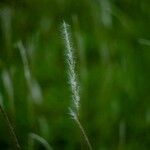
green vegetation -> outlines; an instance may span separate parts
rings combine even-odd
[[[72,36],[72,44],[74,48],[74,52],[76,64],[76,68],[80,89],[80,120],[94,150],[148,150],[150,146],[150,79],[149,81],[150,73],[150,7],[149,9],[150,2],[147,0],[124,0],[120,1],[116,0],[42,0],[1,0],[0,3],[0,101],[0,149],[5,150],[17,149],[14,140],[18,139],[19,144],[22,150],[29,150],[52,149],[57,150],[61,149],[66,150],[86,150],[88,147],[81,132],[76,124],[71,118],[68,109],[72,103],[67,71],[68,67],[66,62],[65,47],[63,42],[62,25],[64,20],[70,25]]]

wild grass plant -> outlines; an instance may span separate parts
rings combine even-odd
[[[92,150],[92,147],[89,140],[87,135],[79,119],[79,114],[80,100],[79,85],[77,79],[77,75],[75,71],[75,64],[74,51],[72,46],[71,35],[70,31],[69,30],[69,25],[64,22],[62,28],[63,26],[62,32],[66,49],[66,59],[68,66],[68,77],[69,83],[71,90],[72,96],[71,94],[72,100],[71,107],[69,107],[70,114],[72,119],[76,122],[81,131],[90,150]]]

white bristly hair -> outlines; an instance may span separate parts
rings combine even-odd
[[[67,59],[68,69],[69,83],[71,88],[72,94],[73,105],[71,109],[70,107],[70,113],[73,118],[75,118],[75,114],[76,116],[79,112],[79,105],[80,99],[79,92],[79,88],[77,80],[77,76],[75,72],[75,62],[73,50],[71,42],[71,36],[69,30],[69,25],[64,22],[63,23],[63,35],[65,43],[66,49],[66,53]]]

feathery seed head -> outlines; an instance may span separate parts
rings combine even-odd
[[[66,49],[66,55],[68,67],[68,70],[69,82],[71,89],[72,93],[72,97],[73,105],[71,109],[70,108],[70,113],[73,118],[75,118],[75,115],[76,117],[79,111],[79,103],[80,99],[79,92],[79,88],[77,80],[77,76],[75,70],[75,63],[74,56],[71,39],[71,35],[69,31],[69,25],[64,22],[63,23],[63,31],[62,29],[63,33],[64,41]]]

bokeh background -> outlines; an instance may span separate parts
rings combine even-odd
[[[61,31],[61,27],[63,20],[70,24],[73,45],[75,50],[75,54],[78,76],[80,83],[81,96],[80,119],[90,140],[94,150],[148,150],[150,147],[150,4],[149,0],[86,0],[0,0],[0,102],[7,113],[14,127],[22,149],[37,150],[44,149],[43,145],[37,141],[33,140],[30,133],[34,133],[45,139],[51,146],[55,150],[84,150],[88,149],[79,128],[71,118],[68,109],[71,103],[70,89],[68,84],[67,69],[65,57],[65,48]],[[0,118],[0,150],[9,150],[14,149],[12,141],[4,120],[1,113]],[[23,45],[26,52],[32,78],[31,82],[27,81],[24,69],[23,61],[17,43],[20,39],[23,42],[19,45]]]

